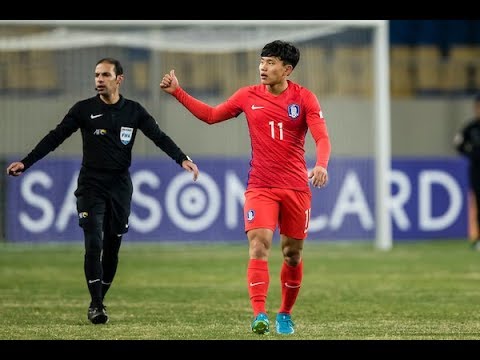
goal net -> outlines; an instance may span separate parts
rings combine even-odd
[[[180,119],[192,116],[159,89],[159,82],[165,73],[174,68],[183,87],[193,95],[213,105],[225,99],[241,86],[258,83],[258,66],[260,50],[266,43],[278,39],[291,41],[301,49],[301,59],[291,78],[314,92],[318,97],[326,117],[332,142],[331,187],[339,189],[328,213],[312,219],[311,227],[342,236],[338,229],[341,225],[347,238],[359,226],[375,239],[378,248],[390,249],[392,238],[388,213],[390,153],[390,132],[388,54],[388,23],[381,20],[124,20],[0,20],[0,115],[2,119],[0,150],[3,159],[24,155],[44,134],[61,120],[69,107],[80,99],[92,96],[94,84],[93,72],[96,61],[106,56],[118,58],[124,67],[126,80],[122,86],[122,94],[144,104],[158,121],[162,129],[195,156],[250,157],[249,137],[244,121],[230,121],[205,130],[199,122]],[[81,155],[81,140],[78,136],[66,142],[49,157]],[[135,155],[150,156],[160,153],[148,139],[137,137]],[[314,159],[313,142],[307,135],[306,158]],[[357,186],[367,195],[367,199],[358,199]]]

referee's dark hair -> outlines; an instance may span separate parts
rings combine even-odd
[[[114,65],[115,69],[115,72],[116,76],[119,75],[123,75],[123,68],[120,62],[116,59],[108,57],[98,60],[96,64],[97,65],[101,63],[108,63]]]

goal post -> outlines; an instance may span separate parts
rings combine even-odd
[[[266,42],[276,39],[291,41],[302,45],[301,69],[295,71],[301,84],[313,89],[322,104],[333,104],[329,113],[342,112],[349,101],[362,106],[368,100],[367,116],[337,125],[333,124],[333,155],[345,156],[366,153],[374,159],[374,173],[373,178],[375,198],[375,247],[385,251],[393,246],[393,239],[389,205],[390,199],[391,145],[390,123],[389,37],[387,20],[0,20],[0,63],[3,79],[0,85],[11,94],[20,94],[18,99],[11,95],[8,104],[3,110],[2,117],[14,119],[16,112],[24,114],[28,111],[20,105],[18,112],[13,107],[21,102],[24,71],[28,66],[42,90],[58,91],[58,107],[64,110],[63,105],[83,94],[81,89],[91,88],[91,78],[86,78],[79,67],[91,66],[91,59],[99,59],[108,49],[114,54],[127,54],[131,57],[135,83],[128,91],[147,101],[151,108],[159,111],[159,80],[169,65],[169,56],[174,57],[175,63],[183,67],[183,84],[191,85],[192,89],[199,91],[195,84],[204,83],[210,92],[202,90],[202,96],[208,97],[215,92],[221,98],[246,81],[257,81],[256,74],[245,66]],[[371,130],[365,149],[356,149],[349,139],[342,140],[342,132],[359,131],[364,128]],[[19,151],[14,128],[4,130],[11,138],[1,142],[0,155]],[[185,71],[191,67],[186,58],[196,56],[207,64],[201,70]],[[44,57],[46,51],[55,52],[56,61],[64,72],[50,72],[50,59]],[[356,44],[361,43],[361,50],[338,46],[352,41]],[[62,84],[75,80],[78,88],[68,89]],[[360,74],[372,82],[362,88]],[[359,66],[364,61],[368,64],[368,72]],[[32,49],[43,54],[25,54]],[[237,74],[235,79],[226,79],[228,74]],[[362,30],[368,30],[368,35],[358,35]],[[19,69],[16,77],[12,75],[12,69]],[[122,52],[118,49],[133,49],[137,51]],[[79,71],[73,75],[73,80],[69,79],[74,69]],[[321,68],[325,63],[329,66],[328,71]],[[148,50],[150,54],[144,54],[141,50]],[[81,61],[89,61],[87,66]]]
[[[375,151],[376,207],[376,246],[382,250],[389,250],[393,245],[393,238],[389,206],[390,196],[391,144],[391,115],[390,104],[389,43],[388,22],[382,21],[375,27],[374,34],[374,80],[375,84],[374,103],[375,110],[374,117],[375,139]]]

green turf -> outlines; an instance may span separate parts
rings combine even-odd
[[[246,285],[247,241],[234,244],[142,244],[124,243],[120,253],[120,263],[115,281],[105,301],[111,319],[107,325],[93,325],[87,321],[86,315],[89,299],[83,273],[83,249],[81,245],[18,245],[0,244],[0,339],[66,339],[197,339],[201,340],[218,339],[306,339],[478,339],[480,335],[480,253],[470,249],[466,240],[397,243],[391,251],[376,250],[371,243],[320,243],[306,240],[304,256],[304,281],[293,314],[297,332],[290,336],[279,336],[273,329],[266,337],[250,332],[252,314]],[[279,272],[281,260],[278,244],[273,245],[270,261],[271,284],[267,304],[268,314],[273,322],[280,301]]]

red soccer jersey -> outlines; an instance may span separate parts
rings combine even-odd
[[[208,105],[195,99],[179,88],[173,94],[192,114],[201,120],[210,124],[220,122],[237,116],[243,112],[247,120],[251,142],[252,152],[247,188],[270,187],[309,191],[308,176],[305,158],[305,135],[309,129],[315,141],[317,158],[316,164],[327,168],[330,154],[330,143],[327,129],[320,105],[315,95],[308,89],[288,80],[288,87],[284,92],[277,96],[270,93],[265,85],[261,84],[243,87],[234,93],[227,101],[214,107]]]

